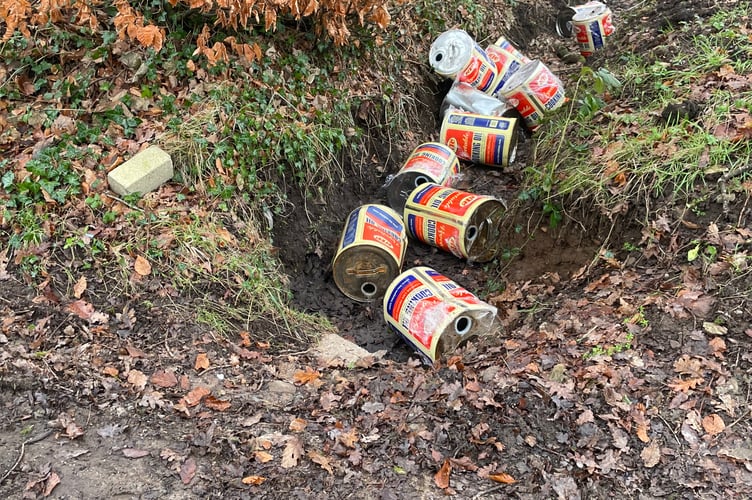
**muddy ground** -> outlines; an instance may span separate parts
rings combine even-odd
[[[410,243],[406,263],[431,266],[472,291],[489,289],[489,281],[499,282],[497,291],[482,297],[499,308],[499,328],[431,368],[419,364],[408,347],[385,328],[380,305],[348,301],[332,282],[330,262],[347,213],[363,203],[385,201],[383,185],[410,151],[387,147],[384,138],[375,138],[370,152],[382,169],[359,169],[307,217],[300,211],[275,228],[274,240],[290,276],[297,307],[327,315],[343,337],[377,355],[349,364],[334,362],[293,341],[286,353],[240,338],[224,338],[191,321],[191,303],[144,292],[138,297],[100,297],[120,314],[110,328],[78,319],[60,300],[25,286],[15,275],[2,275],[0,350],[0,495],[4,498],[395,498],[598,498],[746,498],[752,495],[752,436],[750,432],[750,275],[730,278],[671,257],[715,222],[721,243],[748,245],[749,211],[745,199],[732,208],[733,227],[721,215],[721,207],[709,201],[704,216],[679,217],[672,211],[661,221],[672,231],[653,241],[653,255],[618,252],[613,259],[598,259],[601,246],[622,250],[624,242],[646,246],[636,215],[618,221],[618,229],[588,213],[576,213],[558,228],[546,227],[533,207],[517,202],[519,171],[530,156],[530,141],[521,143],[517,166],[504,171],[467,166],[461,188],[505,198],[510,204],[504,243],[520,254],[491,275],[483,264],[471,264],[423,245]],[[615,44],[597,58],[616,58],[620,52],[659,48],[666,23],[698,22],[722,6],[698,1],[656,5],[647,1],[613,5],[618,29]],[[560,2],[515,2],[498,8],[498,27],[526,53],[543,60],[564,80],[578,69],[554,57],[554,45],[562,43],[552,28]],[[437,139],[441,83],[423,67],[421,87],[414,89],[425,109],[412,131],[418,142]],[[608,354],[593,349],[617,342],[630,347]],[[209,369],[195,369],[199,352],[212,361]],[[725,317],[723,330],[703,325]]]

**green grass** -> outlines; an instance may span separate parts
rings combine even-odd
[[[734,27],[743,14],[748,15],[748,7],[743,11],[719,12],[700,29],[696,25],[683,26],[676,36],[683,41],[668,61],[648,61],[649,54],[624,56],[620,68],[609,70],[623,85],[604,85],[599,71],[584,67],[576,84],[566,90],[570,100],[567,106],[552,117],[536,142],[535,161],[526,171],[526,185],[537,188],[544,206],[582,203],[596,208],[603,214],[610,214],[626,206],[651,206],[659,202],[694,205],[698,199],[712,199],[716,194],[717,174],[731,170],[734,165],[746,165],[752,158],[750,140],[735,138],[733,130],[724,136],[724,129],[742,126],[734,120],[750,111],[752,91],[742,85],[752,69],[747,55],[752,53],[752,41],[747,37],[737,35]],[[688,99],[700,100],[700,113],[696,119],[669,124],[660,119],[661,112],[669,103],[679,103]],[[738,84],[742,90],[714,84],[719,77]]]

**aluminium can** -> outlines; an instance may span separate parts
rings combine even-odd
[[[386,324],[411,346],[426,364],[432,364],[445,354],[452,351],[470,339],[490,333],[497,313],[497,308],[486,303],[452,280],[429,267],[421,266],[403,272],[391,283],[385,294],[383,302],[383,312]]]
[[[547,66],[539,60],[532,60],[524,65],[516,72],[512,76],[500,91],[503,96],[513,105],[517,108],[529,130],[534,130],[539,127],[544,116],[563,105],[565,101],[565,92],[561,80],[553,74]]]
[[[573,17],[572,22],[573,30],[580,49],[580,53],[585,57],[589,57],[597,50],[603,49],[606,44],[606,38],[614,33],[615,29],[613,23],[612,12],[606,5],[601,4],[579,10]]]
[[[440,131],[440,142],[452,149],[460,159],[489,166],[506,167],[515,161],[519,132],[518,121],[516,117],[483,115],[455,110],[449,110],[444,114]]]
[[[438,36],[432,44],[429,51],[429,62],[434,71],[441,76],[454,80],[458,80],[467,83],[484,92],[488,91],[498,76],[496,66],[481,47],[468,33],[460,29],[453,29],[444,32]]]
[[[386,187],[387,193],[387,200],[390,207],[399,213],[403,210],[408,196],[417,186],[427,183],[433,183],[450,187],[460,172],[460,163],[454,151],[444,144],[437,142],[428,142],[420,145],[413,150],[395,176],[391,178]]]
[[[498,255],[501,246],[501,228],[506,210],[506,206],[502,200],[486,195],[480,195],[435,184],[425,184],[414,189],[406,202],[403,215],[408,236],[472,262],[488,262]]]
[[[364,302],[372,301],[381,297],[390,283],[401,271],[407,245],[407,235],[401,217],[389,207],[377,204],[366,204],[352,211],[347,218],[332,264],[333,278],[338,288],[347,296],[357,301]]]
[[[568,6],[561,9],[557,15],[555,28],[559,36],[566,38],[572,37],[573,33],[572,18],[578,13],[596,6],[603,5],[602,2],[596,1],[589,1],[583,4],[572,6]]]

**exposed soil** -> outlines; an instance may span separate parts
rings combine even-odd
[[[326,315],[343,336],[376,355],[347,366],[291,342],[289,352],[274,351],[262,344],[222,338],[191,321],[191,302],[145,289],[138,298],[101,296],[99,305],[120,312],[115,329],[77,318],[66,305],[66,290],[51,295],[0,273],[0,495],[4,498],[410,498],[441,498],[455,492],[458,498],[746,498],[752,496],[752,435],[750,429],[752,275],[675,258],[715,222],[718,245],[748,249],[752,237],[747,199],[731,209],[734,226],[727,223],[718,204],[708,202],[703,216],[678,215],[669,208],[660,226],[670,230],[646,239],[633,213],[613,226],[592,214],[574,214],[559,227],[547,227],[534,207],[517,201],[520,170],[530,156],[530,142],[522,142],[516,166],[503,170],[465,165],[461,189],[500,197],[510,202],[503,245],[520,253],[501,266],[474,264],[411,241],[405,266],[428,265],[473,291],[499,287],[483,298],[499,308],[499,328],[430,368],[419,364],[406,344],[385,329],[380,301],[364,304],[347,299],[332,282],[330,265],[346,214],[364,203],[385,202],[383,184],[417,143],[437,139],[441,85],[426,67],[421,69],[420,112],[410,137],[391,149],[376,139],[364,165],[355,166],[320,205],[297,203],[293,213],[275,225],[274,240],[289,274],[297,307]],[[621,51],[651,50],[659,45],[666,25],[704,17],[730,3],[696,1],[675,2],[668,8],[641,1],[612,6],[619,26],[614,44],[597,58],[614,58]],[[579,69],[552,56],[559,44],[552,22],[562,2],[514,2],[513,12],[505,1],[494,24],[530,56],[542,58],[564,80]],[[621,250],[624,242],[645,244],[653,252],[598,258],[602,245]],[[211,369],[194,370],[198,352],[212,360]],[[631,347],[609,353],[596,351],[599,346],[621,344]],[[438,488],[437,472],[452,476],[448,489]],[[153,306],[128,310],[147,296]],[[211,392],[211,398],[199,398],[198,387]]]

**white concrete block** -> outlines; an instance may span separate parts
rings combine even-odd
[[[152,146],[136,154],[132,158],[108,173],[108,182],[111,190],[122,196],[138,192],[138,193],[145,194],[155,190],[173,177],[173,165],[171,157],[157,146]]]

